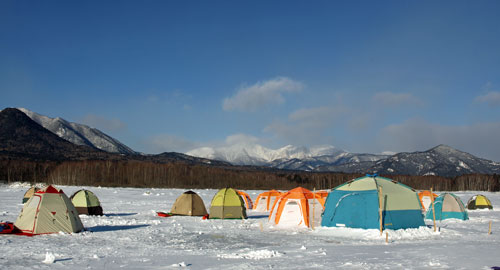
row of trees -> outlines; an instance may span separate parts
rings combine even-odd
[[[360,174],[330,173],[321,173],[294,171],[272,170],[263,170],[253,167],[220,167],[205,165],[196,165],[179,162],[161,163],[149,161],[127,160],[101,160],[67,161],[59,162],[49,161],[0,160],[0,180],[30,182],[44,182],[59,185],[119,186],[124,187],[153,187],[176,188],[214,188],[233,187],[241,189],[289,189],[299,186],[320,189],[330,189],[362,175]],[[450,178],[435,176],[418,176],[388,175],[388,177],[416,189],[428,189],[432,188],[437,191],[477,190],[490,191],[500,191],[500,175],[491,175],[474,174]]]

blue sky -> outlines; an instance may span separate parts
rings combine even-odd
[[[183,152],[202,146],[218,146],[241,142],[257,143],[270,148],[277,148],[289,144],[300,146],[331,145],[350,151],[372,153],[426,150],[439,144],[446,144],[485,158],[500,162],[500,1],[158,1],[0,1],[0,107],[24,107],[41,114],[86,124],[100,129],[138,151],[153,153],[169,151]]]

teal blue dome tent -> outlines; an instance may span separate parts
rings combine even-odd
[[[464,220],[468,220],[468,215],[463,203],[460,198],[455,195],[451,193],[443,193],[434,200],[434,204],[435,218],[437,220],[442,220],[452,218]],[[426,219],[433,219],[432,207],[430,206],[426,214]]]
[[[376,175],[368,175],[366,176],[352,180],[333,189],[327,197],[321,225],[328,227],[348,227],[353,228],[376,229],[380,229],[380,218],[382,218],[382,223],[383,229],[395,229],[417,228],[425,225],[421,211],[421,204],[417,194],[413,189],[396,181]],[[380,204],[382,209],[378,208]]]

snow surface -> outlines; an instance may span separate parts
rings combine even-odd
[[[385,234],[380,236],[378,230],[351,229],[347,228],[281,229],[268,225],[266,213],[248,211],[249,218],[245,220],[204,220],[200,217],[189,217],[177,216],[162,218],[156,216],[155,211],[168,212],[176,198],[186,190],[178,189],[98,188],[84,187],[93,191],[100,199],[105,212],[104,216],[80,216],[88,231],[75,234],[56,234],[31,237],[10,235],[0,235],[0,269],[243,269],[454,269],[489,269],[494,266],[500,266],[500,193],[482,192],[455,192],[465,202],[472,196],[480,193],[486,195],[497,209],[493,210],[469,211],[469,221],[449,220],[438,222],[439,231],[435,232],[430,228],[388,231],[389,244],[385,244]],[[28,186],[18,185],[2,185],[0,189],[0,220],[5,221],[15,221],[22,207],[21,200]],[[203,199],[208,209],[212,197],[217,190],[196,190]],[[57,186],[63,189],[68,196],[82,187],[70,186]],[[246,190],[254,200],[261,191]],[[487,235],[490,220],[493,225],[493,234]],[[425,221],[430,226],[433,221]]]

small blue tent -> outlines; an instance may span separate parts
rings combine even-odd
[[[373,175],[369,175],[350,181],[333,189],[329,194],[326,201],[321,225],[329,227],[345,227],[371,229],[378,229],[380,226],[379,203],[379,187],[381,188],[382,214],[383,229],[394,229],[417,228],[425,225],[421,211],[421,205],[417,193],[412,189],[404,185],[390,179]]]
[[[455,195],[451,193],[443,193],[434,200],[434,204],[435,218],[437,220],[442,220],[452,218],[464,220],[468,220],[468,215],[463,203],[460,198]],[[432,206],[430,206],[426,214],[426,219],[433,219]]]

